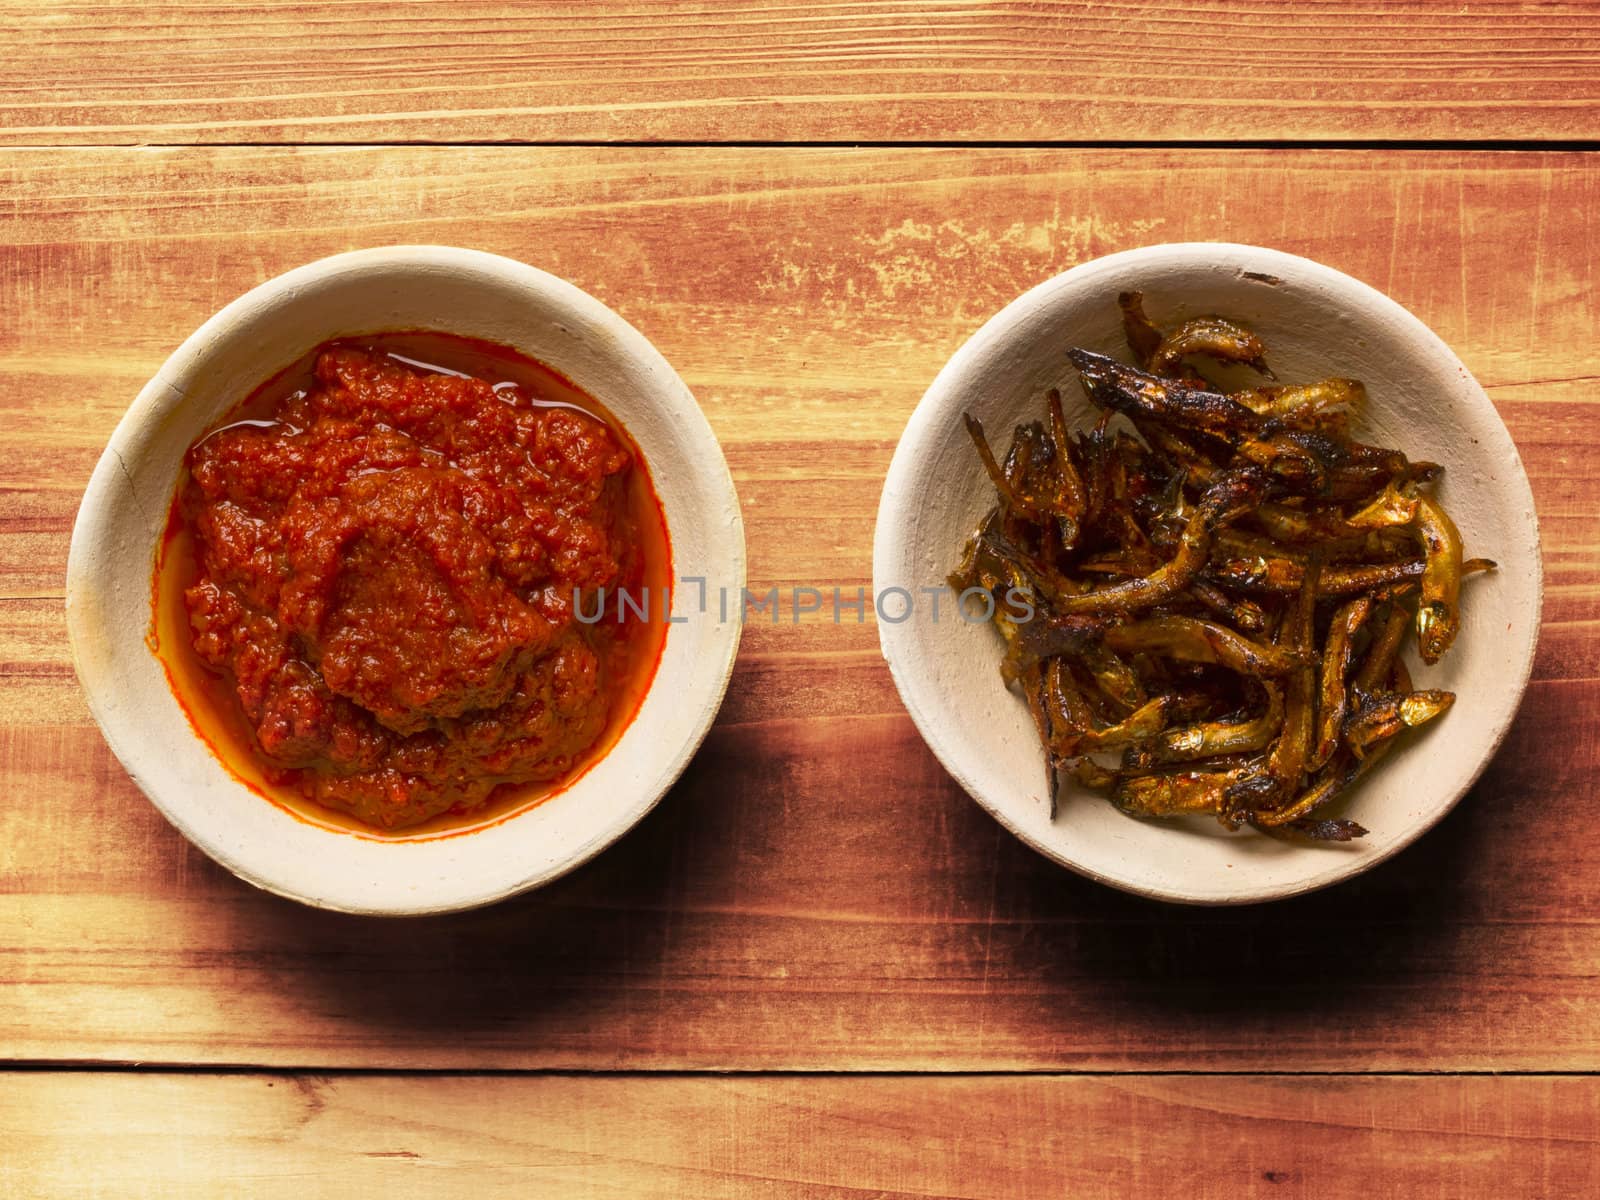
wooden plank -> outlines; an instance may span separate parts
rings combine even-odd
[[[1088,4],[1075,0],[842,0],[732,4],[687,0],[589,0],[516,5],[494,0],[440,0],[396,6],[375,0],[101,5],[75,0],[11,0],[0,8],[9,42],[29,47],[0,66],[0,138],[13,144],[445,141],[848,141],[1589,138],[1600,110],[1600,11],[1582,1],[1558,3],[1337,0],[1265,7],[1245,0],[1175,0]]]
[[[1584,155],[1226,152],[467,149],[7,152],[0,159],[7,209],[0,261],[0,414],[11,447],[0,483],[0,1058],[37,1061],[122,1061],[299,1066],[1059,1069],[1600,1069],[1600,845],[1589,835],[1600,755],[1600,596],[1595,583],[1600,468],[1583,440],[1595,419],[1597,158]],[[187,330],[249,284],[314,256],[367,243],[438,240],[494,249],[558,270],[625,312],[679,365],[726,445],[747,510],[753,579],[765,583],[865,584],[878,485],[898,432],[932,373],[982,319],[1027,286],[1087,257],[1143,242],[1227,236],[1307,253],[1382,286],[1440,330],[1488,386],[1526,457],[1543,521],[1550,597],[1536,679],[1510,742],[1472,798],[1420,845],[1363,879],[1318,896],[1254,910],[1194,913],[1141,902],[1062,873],[1006,837],[939,769],[902,713],[868,625],[752,625],[719,726],[682,784],[638,830],[578,874],[531,898],[455,919],[389,925],[317,914],[253,893],[198,856],[140,799],[87,720],[62,641],[60,583],[75,498],[106,435],[140,383]]]
[[[13,807],[0,830],[8,894],[0,895],[0,1046],[11,1059],[406,1067],[913,1069],[1599,1069],[1594,892],[1600,857],[1588,840],[1596,740],[1590,720],[1595,689],[1540,688],[1502,760],[1458,813],[1405,856],[1338,890],[1277,907],[1193,912],[1147,904],[1067,875],[1017,844],[948,782],[903,717],[793,718],[719,728],[664,806],[600,860],[535,896],[457,918],[388,924],[324,915],[251,893],[194,852],[138,798],[99,743],[78,731],[30,730],[0,738],[11,795],[54,797],[59,776],[88,777],[70,806]],[[1567,742],[1584,747],[1582,756],[1557,755],[1555,789],[1527,760]]]
[[[1593,1195],[1600,1182],[1600,1080],[1579,1078],[1118,1077],[814,1078],[350,1077],[49,1073],[0,1075],[0,1125],[8,1136],[0,1189],[10,1195],[153,1197],[384,1197],[396,1194],[472,1197],[503,1193],[670,1200],[884,1197],[1074,1197],[1178,1194],[1195,1199],[1364,1195],[1419,1200],[1482,1196],[1557,1197]]]

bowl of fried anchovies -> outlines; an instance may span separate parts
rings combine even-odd
[[[1450,348],[1394,300],[1314,261],[1256,247],[1189,243],[1130,251],[1082,265],[1032,290],[990,320],[937,375],[898,446],[880,507],[873,563],[877,593],[907,596],[906,612],[879,621],[883,649],[907,707],[933,751],[967,792],[1028,844],[1089,877],[1151,897],[1196,903],[1242,903],[1296,895],[1362,872],[1416,840],[1474,786],[1508,730],[1532,667],[1542,590],[1537,524],[1526,474],[1493,404]]]

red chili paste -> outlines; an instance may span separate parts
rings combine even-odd
[[[194,659],[223,689],[221,719],[241,725],[265,781],[384,830],[403,830],[443,815],[481,815],[493,796],[566,777],[615,737],[653,672],[663,632],[660,590],[646,621],[628,612],[587,625],[573,606],[596,589],[660,589],[669,571],[660,511],[638,452],[592,402],[550,372],[499,348],[437,335],[395,335],[326,344],[302,367],[266,385],[190,448],[172,519],[181,533],[181,598]],[[469,360],[491,377],[425,364],[398,352],[420,343],[431,359]]]

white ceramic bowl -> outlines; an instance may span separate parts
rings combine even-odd
[[[902,697],[928,744],[958,782],[1013,833],[1044,854],[1093,879],[1146,896],[1202,904],[1246,903],[1303,893],[1357,874],[1399,851],[1440,820],[1480,775],[1509,728],[1530,673],[1540,616],[1541,570],[1533,497],[1515,448],[1485,393],[1443,341],[1393,300],[1348,276],[1303,258],[1247,245],[1162,244],[1085,263],[1027,292],[988,321],[941,370],[914,413],[893,457],[875,528],[875,588],[940,586],[994,496],[962,425],[962,410],[974,412],[1002,448],[1016,423],[1042,417],[1044,391],[1062,385],[1072,425],[1085,424],[1092,410],[1064,354],[1076,345],[1128,360],[1115,295],[1141,289],[1155,323],[1214,312],[1241,320],[1264,337],[1270,364],[1285,382],[1351,375],[1367,383],[1372,405],[1358,433],[1446,467],[1439,494],[1461,529],[1469,555],[1497,559],[1499,572],[1465,582],[1461,635],[1439,666],[1415,669],[1418,685],[1455,690],[1459,702],[1441,720],[1417,732],[1337,809],[1370,829],[1368,837],[1346,845],[1302,846],[1246,830],[1231,835],[1209,820],[1146,822],[1127,817],[1096,796],[1071,795],[1053,823],[1048,814],[1041,750],[1024,702],[999,679],[1000,641],[987,625],[931,620],[926,601],[902,624],[880,622],[882,647]]]
[[[446,247],[401,246],[342,254],[298,268],[257,287],[216,314],[184,342],[148,383],[118,426],[89,483],[74,530],[67,573],[67,616],[76,667],[96,720],[135,782],[186,837],[229,870],[264,889],[320,907],[370,914],[422,914],[486,904],[545,883],[592,857],[637,822],[677,778],[704,737],[724,696],[741,628],[693,614],[694,588],[674,588],[674,616],[690,619],[669,626],[657,674],[638,714],[609,752],[568,788],[522,814],[473,832],[427,840],[394,841],[332,831],[295,818],[242,785],[194,734],[147,642],[153,562],[185,450],[200,432],[260,383],[329,337],[414,328],[456,333],[507,345],[556,369],[607,406],[643,451],[666,516],[676,576],[705,576],[736,590],[745,583],[745,549],[738,500],[720,448],[698,404],[670,365],[642,335],[597,300],[554,276],[495,254]]]

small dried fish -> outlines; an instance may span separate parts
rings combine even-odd
[[[968,415],[967,429],[996,494],[996,505],[970,539],[950,584],[991,592],[995,624],[1006,642],[1003,676],[1025,696],[1045,751],[1052,815],[1064,780],[1102,792],[1126,814],[1152,818],[1200,814],[1314,842],[1345,841],[1366,835],[1359,823],[1322,812],[1390,753],[1406,731],[1439,718],[1455,700],[1451,693],[1413,687],[1402,653],[1414,629],[1421,659],[1437,662],[1460,629],[1461,579],[1494,564],[1464,557],[1460,534],[1432,491],[1441,468],[1349,437],[1368,396],[1361,382],[1340,378],[1221,391],[1200,374],[1194,360],[1242,364],[1273,380],[1259,337],[1224,317],[1201,317],[1164,332],[1148,319],[1137,291],[1116,298],[1134,366],[1079,348],[1066,352],[1089,398],[1104,414],[1090,429],[1070,430],[1058,388],[1045,394],[1046,419],[1018,426],[1005,456],[997,457],[979,421]],[[1091,756],[1120,751],[1116,768]],[[1004,597],[1023,599],[1025,620]]]

